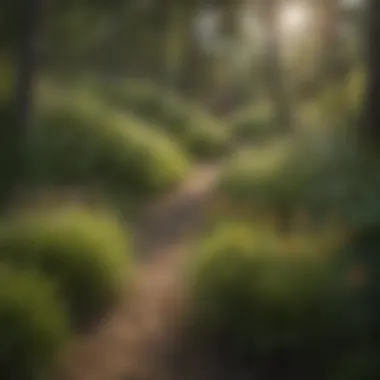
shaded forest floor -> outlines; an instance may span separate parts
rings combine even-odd
[[[218,165],[205,165],[195,169],[187,181],[176,191],[155,204],[149,206],[137,224],[135,235],[135,247],[138,264],[135,286],[131,295],[126,295],[123,301],[101,327],[95,332],[79,338],[69,347],[62,363],[55,377],[56,380],[152,380],[163,380],[174,379],[171,373],[172,368],[168,354],[180,316],[181,303],[184,299],[181,289],[183,276],[183,265],[191,247],[191,243],[199,230],[205,205],[212,194],[219,172]]]

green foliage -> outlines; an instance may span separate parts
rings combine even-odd
[[[63,94],[52,94],[51,104],[41,111],[29,136],[28,164],[30,180],[37,184],[78,185],[98,188],[111,197],[136,196],[149,196],[168,190],[182,180],[187,171],[188,159],[177,146],[164,135],[136,117],[110,109],[93,99],[85,92],[68,91]]]
[[[275,208],[284,204],[296,206],[294,203],[303,202],[300,196],[304,196],[304,188],[309,186],[309,180],[312,175],[311,169],[312,165],[309,159],[305,161],[302,157],[298,158],[294,153],[301,153],[293,150],[293,142],[282,142],[275,145],[243,152],[232,160],[226,168],[220,184],[220,191],[225,194],[234,201],[243,201],[261,205],[264,207]]]
[[[373,350],[366,348],[359,347],[363,349],[361,350],[359,349],[355,354],[346,358],[342,363],[341,367],[337,370],[336,374],[333,378],[333,380],[355,380],[364,379],[373,380],[377,379],[380,372],[380,368],[378,360],[378,354],[376,350]]]
[[[72,317],[73,325],[81,327],[104,316],[119,295],[125,282],[131,280],[131,252],[125,238],[125,234],[115,219],[106,213],[100,212],[92,212],[79,208],[64,208],[52,210],[41,210],[15,217],[2,225],[0,229],[0,260],[11,263],[19,267],[39,270],[57,283],[63,298],[68,304]]]
[[[354,143],[352,133],[348,128],[333,132],[321,131],[313,134],[310,132],[296,138],[279,142],[268,147],[243,152],[232,160],[226,168],[220,184],[220,192],[233,201],[243,201],[269,209],[273,211],[285,207],[290,210],[303,209],[313,215],[328,213],[333,210],[339,212],[352,228],[375,223],[380,214],[377,199],[380,181],[377,160],[371,157]]]
[[[371,341],[374,346],[373,348],[378,349],[378,345],[380,334],[380,291],[379,284],[380,264],[378,250],[380,240],[379,236],[380,228],[379,217],[376,225],[374,222],[371,226],[365,225],[355,230],[352,235],[343,248],[343,254],[349,267],[357,267],[361,269],[363,273],[362,289],[357,305],[357,309],[362,311],[363,315],[367,316],[367,324],[371,330]]]
[[[347,127],[348,126],[356,126],[361,110],[365,87],[365,77],[363,69],[357,68],[351,72],[343,82],[339,82],[329,86],[322,91],[313,99],[301,105],[298,112],[301,126],[302,129],[310,130],[315,133],[315,130],[327,129],[329,131]]]
[[[191,271],[190,278],[194,300],[192,319],[193,326],[203,339],[212,341],[223,348],[231,360],[246,357],[249,362],[254,362],[257,369],[264,366],[267,360],[273,366],[281,358],[290,365],[295,364],[294,370],[306,370],[310,367],[320,375],[332,365],[336,366],[347,344],[356,332],[356,325],[351,321],[348,311],[350,296],[342,281],[343,277],[335,263],[334,255],[329,255],[326,244],[318,238],[294,236],[291,242],[282,240],[274,232],[246,224],[229,223],[221,226],[205,239],[200,247]],[[292,358],[297,358],[296,363],[292,362]]]
[[[277,131],[273,111],[268,104],[265,104],[257,106],[246,107],[242,110],[240,110],[233,114],[230,120],[231,128],[236,139],[241,142],[246,142],[261,143],[267,141],[275,136]]]
[[[352,115],[360,109],[364,93],[366,80],[363,68],[355,68],[348,76],[343,83],[339,83],[331,86],[322,93],[319,98],[319,102],[322,113],[326,113],[332,117],[344,117],[348,114]]]
[[[2,264],[0,271],[0,332],[1,336],[0,351],[0,369],[2,379],[7,380],[40,380],[47,374],[61,350],[69,334],[67,314],[65,309],[58,299],[55,288],[51,282],[37,274],[27,271],[19,271],[11,270]]]
[[[215,119],[203,111],[195,105],[189,104],[171,93],[144,82],[138,81],[125,81],[114,84],[100,85],[99,91],[104,94],[105,99],[112,105],[127,110],[134,112],[143,118],[151,121],[174,137],[187,151],[195,157],[200,159],[217,157],[225,153],[228,147],[229,139],[229,135],[227,127],[220,121]]]

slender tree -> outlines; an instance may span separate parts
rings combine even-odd
[[[238,47],[241,42],[241,38],[242,36],[241,19],[244,3],[242,0],[225,0],[219,7],[221,17],[220,18],[220,29],[219,27],[220,38],[225,41],[230,45],[230,51],[226,52],[226,56],[219,61],[223,69],[224,66],[227,79],[221,89],[221,90],[217,87],[213,97],[217,99],[217,111],[221,114],[225,114],[231,111],[237,102],[236,83],[236,78],[231,77],[228,70],[231,63],[231,55],[234,55],[236,51],[235,47]]]
[[[18,71],[16,78],[15,101],[15,128],[21,139],[24,136],[31,118],[31,114],[33,91],[33,84],[35,75],[37,46],[38,42],[38,28],[40,20],[40,15],[42,0],[26,0],[24,5],[19,10],[19,34],[17,50]]]
[[[321,47],[321,53],[322,55],[321,60],[319,82],[328,85],[336,78],[339,77],[340,72],[340,63],[341,42],[339,28],[342,20],[341,17],[342,8],[339,0],[322,0],[320,7],[320,25]]]
[[[17,190],[23,177],[24,165],[25,140],[28,128],[30,127],[33,96],[33,84],[35,75],[36,63],[36,52],[38,41],[38,29],[40,20],[39,18],[42,4],[42,0],[26,0],[18,4],[17,11],[16,20],[18,27],[14,45],[15,60],[17,63],[17,68],[15,78],[15,83],[14,94],[11,106],[11,115],[6,124],[1,131],[3,135],[1,144],[3,152],[1,166],[3,174],[2,193],[3,206],[6,206]],[[8,158],[12,156],[12,162],[4,162]]]
[[[291,129],[293,123],[292,118],[292,111],[290,105],[289,96],[287,95],[283,78],[283,72],[281,62],[281,37],[279,17],[281,9],[280,8],[281,4],[279,0],[261,0],[258,5],[263,26],[265,30],[266,42],[266,46],[264,54],[263,67],[263,75],[268,88],[269,93],[277,113],[277,122],[280,129],[285,130]]]
[[[189,98],[196,101],[202,101],[204,98],[204,90],[208,87],[204,84],[209,80],[209,70],[207,56],[202,48],[201,44],[195,29],[195,25],[201,13],[203,2],[203,0],[194,0],[183,5],[185,11],[183,22],[185,26],[184,51],[182,63],[180,85],[181,91]]]
[[[378,143],[380,140],[380,52],[378,48],[378,44],[380,40],[380,0],[368,0],[368,16],[367,42],[366,46],[368,75],[367,80],[367,86],[366,101],[364,105],[364,117],[365,121],[362,126],[365,130],[365,135],[368,141]]]

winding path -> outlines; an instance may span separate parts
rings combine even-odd
[[[125,300],[96,333],[80,338],[71,346],[54,380],[166,380],[170,379],[164,353],[166,346],[170,345],[170,329],[175,326],[181,297],[181,278],[183,261],[200,224],[203,206],[212,193],[219,171],[216,165],[197,167],[188,180],[174,193],[149,208],[138,223],[135,239],[135,243],[138,261],[135,288],[131,298],[125,296]]]

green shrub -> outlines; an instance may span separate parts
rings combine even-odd
[[[357,310],[361,310],[362,314],[367,315],[366,325],[370,328],[371,334],[371,341],[375,350],[379,350],[380,334],[380,288],[379,284],[380,264],[380,259],[378,254],[380,225],[379,220],[378,223],[371,226],[365,225],[363,228],[359,228],[351,234],[350,238],[343,247],[343,256],[348,267],[353,269],[357,268],[361,271],[360,288],[361,291],[357,300]]]
[[[244,202],[258,205],[271,211],[275,211],[284,207],[291,211],[302,209],[309,212],[311,216],[327,214],[332,211],[339,212],[349,225],[356,226],[371,223],[377,219],[380,211],[376,197],[380,183],[376,159],[369,157],[363,150],[359,150],[352,140],[350,133],[343,129],[337,132],[303,135],[262,148],[246,151],[232,159],[225,169],[219,188],[220,193],[235,202]]]
[[[259,106],[251,107],[247,109],[240,110],[233,114],[230,120],[231,127],[234,137],[240,142],[246,142],[261,143],[267,141],[276,136],[276,126],[273,111],[268,105],[264,104]]]
[[[63,298],[67,302],[71,312],[73,324],[80,327],[85,326],[93,321],[97,322],[98,318],[103,317],[119,296],[125,282],[131,280],[131,252],[126,240],[124,232],[115,220],[108,213],[89,211],[83,208],[72,207],[50,210],[41,210],[18,216],[0,227],[0,260],[9,262],[20,267],[36,268],[57,282]]]
[[[342,277],[335,264],[333,256],[328,256],[324,246],[316,239],[301,238],[291,245],[281,239],[270,230],[258,229],[246,224],[235,224],[227,223],[203,242],[190,272],[193,300],[192,326],[197,336],[220,346],[231,359],[247,358],[248,363],[253,362],[256,367],[276,366],[281,358],[288,363],[297,358],[295,370],[307,370],[309,366],[320,375],[331,365],[336,366],[345,347],[355,333],[348,313],[349,295],[343,286]]]
[[[378,359],[380,336],[380,288],[379,284],[380,264],[378,249],[380,241],[379,235],[380,229],[379,219],[377,215],[377,225],[372,218],[372,224],[365,224],[360,227],[357,225],[355,230],[350,234],[349,238],[343,246],[341,252],[341,256],[344,260],[344,266],[349,274],[349,278],[355,293],[354,303],[350,314],[356,321],[362,325],[365,332],[364,339],[356,342],[356,350],[341,363],[334,380],[378,379],[380,372],[380,367]],[[372,214],[379,215],[378,210]]]
[[[221,121],[216,119],[204,112],[198,107],[182,100],[175,95],[160,88],[157,88],[150,84],[139,81],[124,81],[114,84],[100,85],[98,90],[108,103],[120,109],[131,111],[144,118],[150,121],[173,137],[193,156],[200,159],[206,159],[221,156],[227,152],[229,144],[229,134],[227,126]]]
[[[322,92],[317,100],[320,110],[323,114],[327,114],[331,118],[344,117],[347,115],[352,115],[360,109],[364,93],[366,80],[365,75],[365,71],[361,68],[357,68],[350,73],[343,83],[339,83],[329,87],[323,92]]]
[[[308,153],[308,160],[305,160],[300,151],[293,150],[293,143],[280,143],[264,148],[258,148],[251,151],[245,151],[235,157],[226,167],[220,183],[220,192],[235,201],[243,201],[261,205],[263,207],[272,208],[276,209],[282,205],[290,205],[295,206],[303,202],[306,195],[305,190],[310,184],[309,180],[314,174],[312,169],[314,169],[311,155]]]
[[[378,378],[380,371],[380,367],[378,359],[378,351],[374,351],[368,350],[368,348],[360,350],[360,347],[355,354],[347,357],[347,359],[342,362],[341,367],[337,369],[336,375],[331,379],[336,380],[358,380],[363,379],[374,380]]]
[[[228,154],[229,146],[227,139],[227,135],[220,125],[214,129],[215,128],[209,128],[205,122],[203,123],[200,122],[203,127],[196,128],[188,127],[188,131],[183,138],[185,145],[192,156],[201,159],[210,159],[223,157],[224,155]],[[219,127],[219,130],[215,129]]]
[[[28,158],[29,179],[39,185],[77,185],[99,188],[112,197],[133,195],[146,196],[152,195],[168,190],[183,179],[188,169],[188,160],[177,145],[136,117],[117,113],[90,98],[77,98],[72,93],[72,100],[60,100],[59,105],[50,105],[37,118],[35,127],[31,132],[28,141],[29,145]]]
[[[0,269],[0,333],[1,337],[0,350],[0,369],[2,380],[21,380],[42,379],[51,369],[57,356],[63,348],[67,338],[69,330],[66,310],[60,302],[54,287],[50,281],[29,271],[14,271],[2,265]]]
[[[328,87],[319,93],[311,100],[305,102],[298,107],[297,114],[300,129],[306,130],[306,133],[315,133],[321,130],[326,130],[330,132],[334,130],[346,129],[347,127],[356,128],[361,110],[362,102],[365,86],[365,79],[364,70],[360,69],[355,69],[340,83],[336,83]]]

